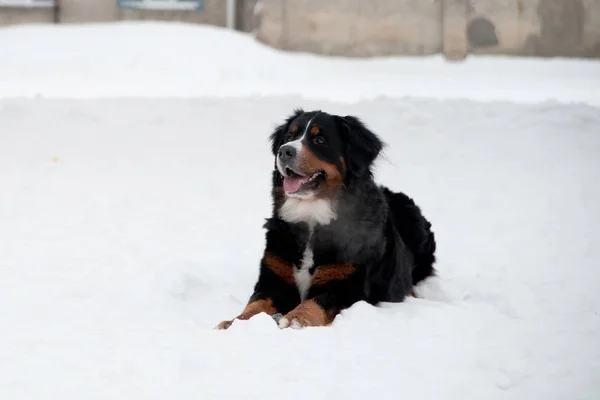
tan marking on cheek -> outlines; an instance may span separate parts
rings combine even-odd
[[[335,316],[327,312],[322,308],[313,300],[307,300],[299,305],[293,310],[284,316],[292,323],[295,319],[302,327],[310,326],[314,327],[319,326],[326,326],[332,323]]]
[[[311,134],[314,135],[318,135],[320,132],[320,130],[318,126],[313,126],[311,129]]]
[[[326,164],[328,168],[323,168],[327,174],[327,179],[324,185],[324,192],[328,195],[333,196],[343,185],[343,179],[339,171],[335,165],[331,164]]]
[[[295,285],[295,279],[293,274],[294,270],[292,264],[287,262],[281,258],[275,255],[270,253],[266,253],[263,259],[264,265],[276,275],[283,279],[287,283],[291,285]]]
[[[298,156],[299,166],[303,174],[309,176],[320,170],[324,170],[327,176],[326,180],[322,185],[322,193],[326,196],[333,196],[343,185],[343,178],[336,165],[321,160],[311,151],[304,145]]]
[[[242,312],[241,314],[234,318],[234,320],[229,320],[223,321],[217,325],[216,329],[226,329],[230,327],[235,319],[243,320],[247,320],[260,313],[264,312],[270,315],[277,313],[276,309],[273,305],[272,299],[264,299],[262,300],[258,300],[248,304]]]
[[[341,264],[335,264],[329,265],[321,266],[317,269],[313,277],[312,284],[316,286],[325,284],[332,281],[339,281],[347,279],[356,271],[356,267],[351,265]]]

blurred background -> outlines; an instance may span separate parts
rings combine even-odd
[[[450,59],[463,59],[469,54],[490,54],[539,56],[600,57],[600,2],[595,0],[305,0],[0,0],[0,25],[27,23],[80,23],[137,20],[177,21],[226,27],[245,32],[253,32],[257,40],[279,49],[305,51],[321,54],[351,56],[425,55],[442,54]]]

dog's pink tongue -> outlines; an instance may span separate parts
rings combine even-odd
[[[309,177],[294,176],[292,177],[286,177],[283,182],[284,190],[289,193],[294,193],[298,191],[302,185],[303,184],[307,182],[308,178]]]

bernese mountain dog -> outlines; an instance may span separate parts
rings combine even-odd
[[[263,226],[266,230],[266,244],[254,290],[244,310],[234,319],[221,322],[216,328],[225,330],[236,320],[246,320],[262,312],[272,316],[280,328],[326,326],[332,323],[337,314],[360,300],[374,305],[383,302],[400,302],[413,293],[413,286],[435,273],[434,266],[436,245],[431,226],[412,199],[402,193],[397,193],[375,183],[371,167],[385,144],[361,120],[353,116],[338,116],[319,111],[306,112],[300,109],[296,111],[270,135],[275,162],[272,178],[273,213]]]

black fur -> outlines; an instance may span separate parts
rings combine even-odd
[[[335,204],[336,218],[326,224],[317,224],[311,227],[305,222],[287,223],[278,212],[286,198],[282,188],[283,177],[276,167],[273,173],[273,214],[263,226],[267,229],[265,255],[274,255],[293,268],[300,266],[308,241],[313,249],[313,273],[323,266],[342,265],[356,267],[355,272],[341,279],[332,279],[324,284],[310,287],[305,300],[314,300],[331,317],[360,300],[376,305],[380,302],[400,302],[411,293],[413,286],[434,273],[436,243],[430,224],[423,216],[418,206],[407,196],[376,184],[373,178],[372,165],[384,146],[383,142],[356,117],[348,116],[342,117],[320,112],[307,112],[295,109],[293,114],[270,135],[273,155],[277,157],[278,149],[287,142],[298,137],[298,133],[289,132],[293,123],[303,131],[307,131],[306,124],[310,121],[319,126],[327,141],[325,146],[318,146],[306,141],[305,146],[319,159],[336,166],[343,177],[343,185],[330,200]],[[267,266],[263,257],[258,280],[249,303],[259,300],[270,299],[278,313],[287,314],[300,304],[301,299],[297,286]]]
[[[371,174],[371,166],[373,162],[383,148],[383,142],[372,132],[356,117],[350,116],[344,117],[336,117],[344,129],[346,147],[347,162],[350,172],[357,177],[361,177],[366,173]]]

